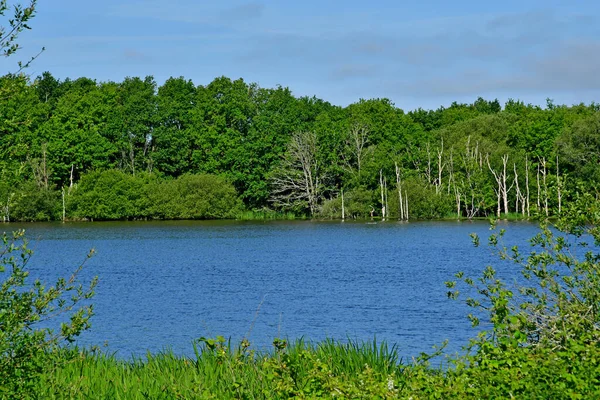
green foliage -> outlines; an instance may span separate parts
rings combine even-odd
[[[134,176],[118,170],[108,170],[84,175],[69,199],[69,207],[73,216],[80,219],[102,220],[141,219],[151,218],[160,219],[199,219],[232,218],[240,211],[241,205],[234,188],[222,178],[211,175],[185,175],[173,180],[161,180],[157,176],[142,173]]]
[[[341,216],[338,196],[343,188],[349,196],[360,193],[361,198],[351,216],[370,215],[370,207],[382,209],[378,196],[368,200],[362,193],[377,193],[381,170],[389,189],[394,185],[396,164],[408,183],[410,218],[466,217],[475,218],[497,214],[501,202],[501,213],[515,213],[527,218],[540,211],[557,216],[562,205],[569,203],[577,191],[597,193],[600,176],[598,165],[598,104],[561,106],[548,102],[546,109],[509,100],[502,111],[498,102],[479,98],[471,104],[456,103],[432,111],[418,110],[406,114],[386,99],[361,100],[342,108],[316,98],[294,97],[288,88],[267,89],[248,82],[221,77],[199,87],[182,77],[169,79],[159,87],[152,77],[125,79],[121,82],[99,82],[88,78],[60,81],[47,72],[31,81],[26,76],[7,75],[0,78],[0,175],[11,176],[11,188],[30,181],[54,192],[75,185],[86,175],[117,169],[136,177],[145,173],[175,180],[185,175],[209,174],[224,177],[235,189],[247,210],[271,209],[278,212],[329,218]],[[101,218],[147,218],[152,216],[135,207],[86,213]],[[27,212],[27,218],[56,218],[56,213]],[[11,203],[0,192],[0,205]],[[400,207],[389,205],[390,217]],[[526,203],[530,205],[528,212],[522,212]]]
[[[593,240],[596,247],[600,242],[600,202],[589,195],[583,195],[567,208],[554,227],[543,222],[541,232],[531,239],[532,250],[524,255],[517,246],[509,248],[503,244],[504,230],[499,230],[493,225],[495,231],[487,241],[500,259],[515,263],[521,268],[522,280],[512,285],[501,279],[494,268],[487,267],[480,278],[475,279],[458,272],[457,276],[474,294],[465,301],[475,312],[468,316],[473,326],[485,325],[489,327],[469,343],[467,356],[454,360],[455,369],[448,372],[446,379],[452,383],[452,393],[467,393],[479,398],[502,397],[553,398],[595,398],[600,395],[599,382],[600,332],[598,328],[600,321],[600,257],[594,247],[589,247],[588,240]],[[449,298],[458,298],[456,282],[447,282]],[[473,234],[474,243],[479,246],[479,238]]]
[[[8,25],[0,24],[0,56],[7,57],[15,53],[19,48],[17,41],[18,36],[23,30],[30,29],[28,22],[34,17],[37,0],[31,0],[28,6],[24,7],[23,5],[17,3],[14,7],[12,16],[8,20]],[[9,8],[7,0],[0,0],[0,17],[4,17]]]
[[[29,275],[26,266],[32,253],[27,247],[23,231],[15,232],[11,236],[4,233],[0,239],[0,398],[29,398],[32,394],[41,374],[62,366],[64,358],[59,355],[61,351],[57,346],[71,342],[83,331],[89,328],[89,320],[92,314],[92,306],[86,303],[93,296],[96,278],[87,287],[77,279],[84,265],[76,269],[69,279],[60,279],[52,286],[47,286],[38,280],[31,284],[27,282]],[[50,328],[55,323],[60,323],[60,329]]]
[[[410,178],[405,181],[404,186],[408,194],[409,204],[409,214],[411,218],[426,219],[435,219],[444,218],[453,211],[452,204],[449,200],[447,193],[436,193],[435,188],[427,185],[420,179],[416,178]],[[393,196],[395,202],[397,196]]]
[[[344,206],[346,218],[357,219],[362,219],[369,218],[372,210],[374,210],[375,206],[379,202],[376,199],[377,194],[371,191],[360,188],[344,193]],[[321,208],[319,216],[323,218],[337,219],[341,218],[342,200],[341,195],[339,195],[334,199],[326,201]]]
[[[146,202],[143,178],[130,175],[118,170],[108,170],[101,172],[94,172],[83,176],[70,198],[70,206],[75,217],[96,220],[110,220],[144,218],[148,214],[144,206]]]
[[[169,219],[201,219],[234,218],[241,209],[241,204],[233,187],[222,178],[214,175],[203,174],[201,175],[184,175],[174,180],[169,180],[156,184],[148,195],[151,205],[148,212],[154,217]]]
[[[14,205],[11,209],[11,216],[14,220],[25,221],[45,221],[56,220],[60,218],[60,203],[59,192],[44,188],[40,188],[33,182],[23,182],[17,189],[11,199]]]

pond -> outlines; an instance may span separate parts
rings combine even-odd
[[[272,222],[206,221],[153,222],[38,223],[2,225],[1,230],[25,228],[34,254],[29,265],[33,277],[41,277],[47,281],[70,274],[93,247],[97,254],[85,264],[85,277],[97,275],[100,279],[93,302],[95,309],[91,330],[80,336],[79,345],[107,345],[106,349],[124,359],[170,348],[177,354],[192,354],[192,339],[222,335],[237,342],[246,336],[255,348],[268,349],[273,338],[321,340],[325,338],[366,341],[375,339],[397,345],[405,359],[428,351],[448,338],[448,352],[458,351],[475,333],[466,318],[469,309],[458,301],[449,300],[444,283],[460,270],[477,277],[486,265],[494,265],[505,278],[518,278],[518,268],[510,263],[502,263],[484,246],[475,249],[468,234],[478,232],[484,244],[490,232],[488,222],[332,222],[310,221]],[[526,240],[538,231],[535,223],[501,223],[507,230],[506,243],[526,246]]]

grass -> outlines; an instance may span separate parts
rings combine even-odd
[[[307,217],[297,215],[291,212],[279,212],[270,210],[258,211],[254,211],[250,210],[241,212],[236,215],[235,219],[244,221],[265,220],[289,220],[304,219]]]
[[[250,350],[246,341],[235,347],[221,337],[214,339],[203,338],[194,343],[195,357],[189,358],[165,352],[154,355],[148,354],[145,359],[120,360],[116,356],[93,351],[63,350],[62,359],[67,361],[60,366],[45,373],[39,382],[38,389],[39,397],[49,399],[149,399],[205,399],[262,398],[266,399],[287,398],[393,398],[398,395],[399,386],[403,381],[403,367],[396,348],[383,343],[372,342],[360,343],[351,341],[344,343],[331,340],[315,343],[299,340],[289,345],[285,340],[274,340],[274,351],[261,353]]]

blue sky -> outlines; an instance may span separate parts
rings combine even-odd
[[[223,0],[218,2],[183,0],[158,1],[106,0],[95,2],[67,0],[40,0],[36,18],[31,23],[32,29],[21,36],[22,49],[17,57],[0,60],[0,71],[14,71],[17,58],[25,59],[45,45],[46,50],[27,72],[35,77],[47,70],[60,79],[84,76],[103,81],[121,81],[124,77],[153,75],[159,85],[171,76],[183,76],[203,86],[220,75],[258,83],[261,87],[288,86],[296,96],[314,95],[337,105],[346,105],[364,98],[389,98],[401,109],[434,108],[454,102],[473,102],[478,96],[505,101],[510,97],[541,105],[548,97],[561,104],[600,102],[600,1],[436,1],[407,2],[378,0],[364,1],[243,1]]]

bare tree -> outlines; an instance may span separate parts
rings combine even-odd
[[[346,149],[349,154],[349,157],[344,157],[346,164],[350,171],[354,171],[354,163],[355,165],[356,173],[360,174],[363,161],[367,149],[366,147],[369,142],[369,136],[370,132],[367,126],[359,123],[354,123],[350,129],[346,141]]]
[[[271,184],[272,190],[271,201],[276,207],[291,208],[309,208],[311,215],[315,215],[323,196],[323,171],[317,157],[318,147],[316,134],[312,132],[300,132],[292,135],[286,151],[280,163],[271,176]]]
[[[525,169],[526,189],[526,198],[527,216],[530,217],[530,198],[529,177],[529,164],[528,159],[526,154],[525,161]]]
[[[559,215],[561,213],[562,205],[562,200],[561,183],[559,171],[559,158],[557,154],[556,159],[556,170],[557,190],[558,210]]]
[[[513,185],[507,188],[507,168],[508,160],[509,156],[506,154],[502,156],[502,168],[499,172],[492,168],[489,160],[489,156],[486,158],[489,170],[490,170],[494,177],[498,186],[498,189],[495,189],[497,196],[497,216],[500,217],[501,213],[501,200],[504,206],[504,211],[507,215],[509,211],[508,204],[508,194]]]
[[[398,166],[397,162],[395,163],[396,179],[396,183],[398,192],[399,200],[399,219],[402,220],[407,220],[408,218],[408,211],[404,204],[404,201],[402,191],[402,186],[400,170]]]
[[[380,175],[379,179],[381,195],[381,203],[382,209],[381,213],[382,219],[384,222],[386,217],[387,203],[387,184],[386,179],[383,175],[381,169],[379,175]]]
[[[442,139],[440,148],[437,150],[438,160],[438,178],[436,184],[436,193],[439,194],[442,186],[442,177],[443,169],[445,168],[445,164],[443,162],[443,158],[444,144],[443,139]]]
[[[547,167],[547,162],[545,157],[541,157],[543,158],[539,159],[539,163],[542,167],[541,170],[543,186],[544,204],[544,209],[546,216],[549,216],[548,194],[547,175],[548,174]],[[539,177],[538,179],[538,194],[540,189],[539,186]],[[540,170],[538,165],[538,175]],[[539,199],[538,202],[539,204]]]

